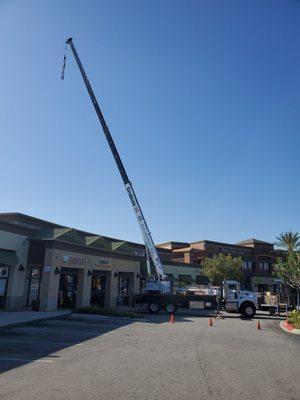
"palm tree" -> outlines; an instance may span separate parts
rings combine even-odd
[[[284,248],[290,253],[294,252],[300,249],[300,236],[299,232],[295,232],[290,231],[282,233],[276,238],[279,241],[275,244],[280,247]]]

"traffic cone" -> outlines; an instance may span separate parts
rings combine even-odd
[[[209,326],[213,326],[213,323],[212,318],[209,318]]]
[[[175,323],[175,319],[174,314],[171,314],[170,316],[169,323]]]
[[[260,330],[261,330],[261,328],[260,321],[257,321],[257,329]]]

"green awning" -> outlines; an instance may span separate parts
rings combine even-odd
[[[195,281],[193,279],[191,276],[192,275],[178,275],[178,280],[179,282],[183,282],[189,284]]]
[[[4,265],[13,266],[19,263],[19,260],[15,252],[16,251],[6,250],[0,249],[0,265]]]

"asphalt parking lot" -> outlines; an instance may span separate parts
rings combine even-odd
[[[209,326],[207,317],[177,316],[175,324],[168,323],[167,316],[163,314],[156,316],[146,315],[144,319],[136,320],[114,318],[92,319],[76,318],[52,320],[0,331],[0,400],[58,399],[73,400],[106,399],[110,400],[201,399],[275,399],[300,400],[300,337],[286,334],[278,328],[278,320],[264,315],[259,316],[262,329],[257,331],[256,324],[257,320],[243,320],[234,314],[229,314],[222,320],[214,320],[214,326]]]

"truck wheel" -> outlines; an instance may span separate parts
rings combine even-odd
[[[271,307],[269,310],[269,314],[272,316],[273,316],[277,313],[276,312],[275,308]]]
[[[160,307],[159,307],[158,303],[150,303],[149,305],[149,309],[150,313],[153,313],[154,314],[159,312],[160,311]]]
[[[241,304],[240,310],[241,314],[246,318],[253,318],[256,312],[256,309],[254,305],[250,302],[245,302]]]
[[[169,314],[175,314],[177,309],[173,303],[168,303],[167,305],[166,303],[165,310],[168,315]]]

